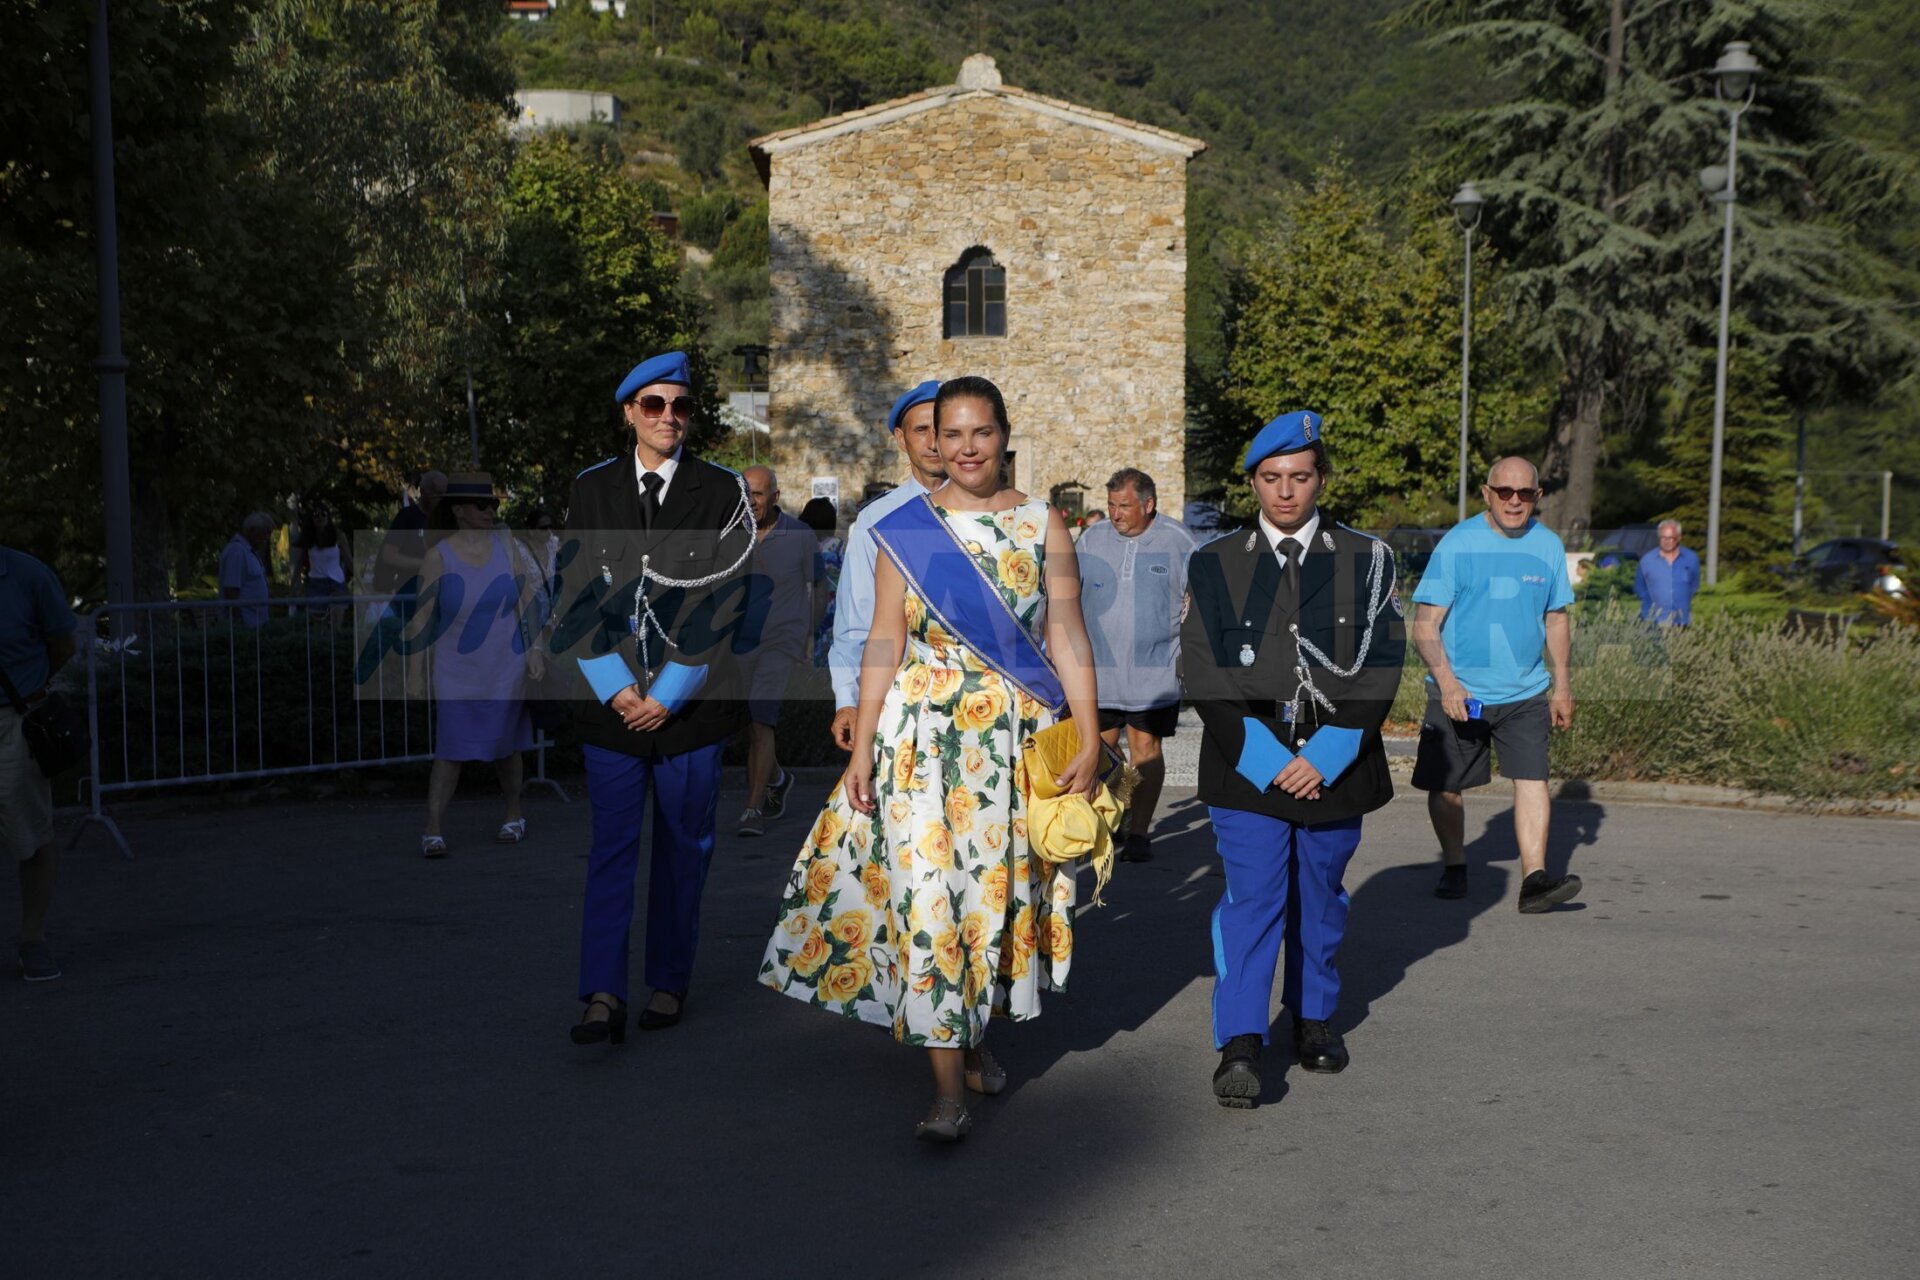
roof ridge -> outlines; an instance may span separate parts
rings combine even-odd
[[[911,94],[756,137],[748,143],[751,152],[763,157],[768,146],[789,142],[815,132],[843,129],[865,119],[893,113],[923,103],[931,106],[940,100],[956,100],[971,97],[1000,97],[1047,108],[1090,122],[1104,123],[1190,149],[1194,155],[1209,148],[1206,142],[1157,126],[1014,86],[966,87],[956,83],[934,86]]]

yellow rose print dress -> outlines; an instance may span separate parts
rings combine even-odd
[[[764,983],[791,996],[892,1030],[896,1038],[911,1045],[970,1047],[981,1042],[990,1013],[1023,1020],[1039,1016],[1041,990],[1064,990],[1072,956],[1073,877],[1030,855],[1017,749],[1026,737],[1054,721],[1047,707],[1012,688],[932,618],[922,598],[908,589],[908,643],[882,711],[875,739],[876,812],[862,816],[835,787],[795,863],[759,975]],[[1043,581],[1046,505],[1034,500],[1006,512],[938,511],[1031,633],[1039,635],[1046,614]]]

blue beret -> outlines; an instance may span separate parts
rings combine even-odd
[[[905,413],[915,406],[934,401],[942,385],[936,379],[923,382],[900,396],[894,403],[888,417],[887,425],[889,431],[897,430]]]
[[[620,384],[616,394],[616,403],[624,404],[645,386],[656,384],[674,384],[691,387],[690,367],[686,356],[680,352],[669,352],[651,358],[634,367]]]
[[[1248,446],[1242,461],[1242,471],[1250,473],[1265,459],[1274,455],[1306,449],[1323,436],[1323,416],[1311,411],[1299,411],[1279,416],[1264,425]]]

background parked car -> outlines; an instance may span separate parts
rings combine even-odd
[[[1658,526],[1656,522],[1636,522],[1614,530],[1594,530],[1593,556],[1595,567],[1612,568],[1621,565],[1636,565],[1641,557],[1658,546]]]
[[[1875,538],[1843,537],[1818,544],[1791,562],[1784,570],[1788,577],[1809,583],[1819,591],[1865,593],[1879,588],[1892,595],[1905,595],[1908,589],[1906,559],[1894,543]]]

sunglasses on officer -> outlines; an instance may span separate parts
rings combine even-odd
[[[1543,492],[1537,487],[1521,487],[1485,485],[1484,488],[1504,502],[1516,499],[1524,503],[1535,503]]]
[[[638,397],[636,402],[644,416],[657,419],[665,415],[669,410],[677,418],[690,417],[696,405],[693,397],[685,395],[676,396],[670,399],[658,394],[649,394]]]

